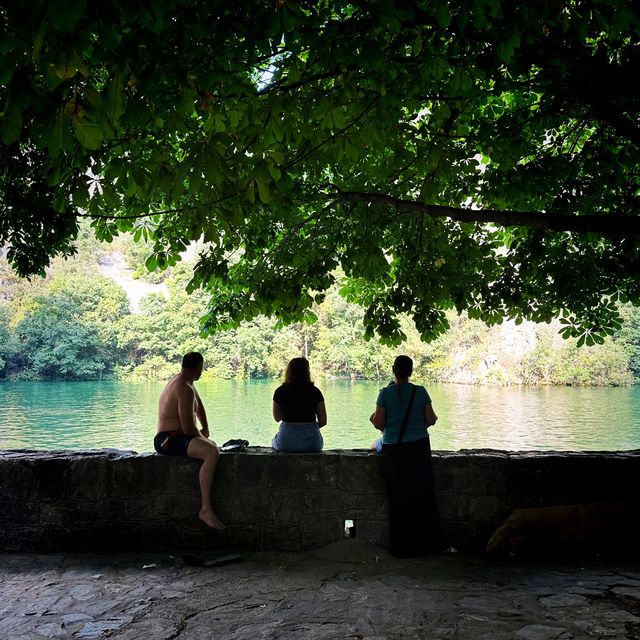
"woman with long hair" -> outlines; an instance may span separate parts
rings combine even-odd
[[[431,451],[428,428],[436,423],[437,417],[433,409],[430,396],[424,387],[410,383],[409,379],[413,372],[413,360],[405,355],[399,355],[393,365],[394,382],[380,390],[371,422],[383,432],[382,436],[373,446],[381,455],[380,462],[389,502],[390,514],[391,552],[398,557],[409,557],[432,551],[441,551],[441,534],[439,517],[434,490]]]
[[[305,357],[294,358],[289,362],[286,370],[284,383],[275,390],[273,398],[273,418],[280,423],[278,433],[273,437],[272,444],[273,448],[278,451],[295,452],[320,452],[323,447],[323,438],[319,430],[327,424],[327,417],[324,398],[320,390],[316,387],[311,379],[309,363]]]

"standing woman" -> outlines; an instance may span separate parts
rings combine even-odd
[[[273,448],[278,451],[295,452],[320,452],[323,447],[323,440],[320,430],[327,422],[326,408],[323,395],[311,380],[308,359],[300,357],[291,360],[287,366],[284,383],[276,389],[273,398],[273,418],[280,423],[279,432],[273,437],[272,444]]]
[[[376,403],[376,409],[371,419],[375,427],[383,431],[380,450],[381,469],[388,495],[390,514],[391,552],[398,557],[410,557],[424,553],[442,550],[440,524],[434,489],[430,441],[427,429],[436,423],[437,417],[433,409],[431,399],[425,388],[408,382],[413,370],[413,360],[404,354],[395,359],[392,370],[396,381],[380,390]]]

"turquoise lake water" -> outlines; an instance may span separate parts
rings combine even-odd
[[[441,384],[427,385],[440,421],[430,430],[433,449],[445,450],[492,448],[512,450],[577,450],[592,451],[640,449],[640,387],[603,388],[531,387],[483,387]],[[114,381],[94,382],[0,382],[0,449],[62,449],[111,447],[141,452],[152,451],[152,440],[155,433],[157,400],[164,383],[137,383]],[[247,438],[252,445],[268,446],[278,426],[271,416],[272,395],[278,381],[199,381],[197,387],[206,407],[213,438],[220,444],[231,438]],[[377,434],[367,419],[373,410],[380,382],[318,380],[317,384],[325,396],[329,421],[323,432],[326,448],[367,448]]]

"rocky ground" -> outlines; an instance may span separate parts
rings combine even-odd
[[[528,561],[456,554],[410,560],[394,560],[383,549],[349,539],[310,553],[246,553],[240,562],[216,567],[196,567],[185,564],[181,557],[158,553],[142,555],[0,555],[0,639],[5,640],[34,640],[42,638],[119,638],[129,640],[178,640],[280,638],[285,639],[342,638],[379,640],[389,638],[473,638],[545,640],[579,638],[640,638],[640,562],[603,560]]]

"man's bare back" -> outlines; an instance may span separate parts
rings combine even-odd
[[[198,435],[197,428],[195,433],[190,430],[186,432],[181,423],[179,410],[180,400],[184,398],[192,398],[193,407],[191,424],[195,427],[198,404],[197,396],[194,388],[177,373],[168,383],[162,392],[159,399],[157,429],[157,433],[168,431],[179,430],[188,435]]]

